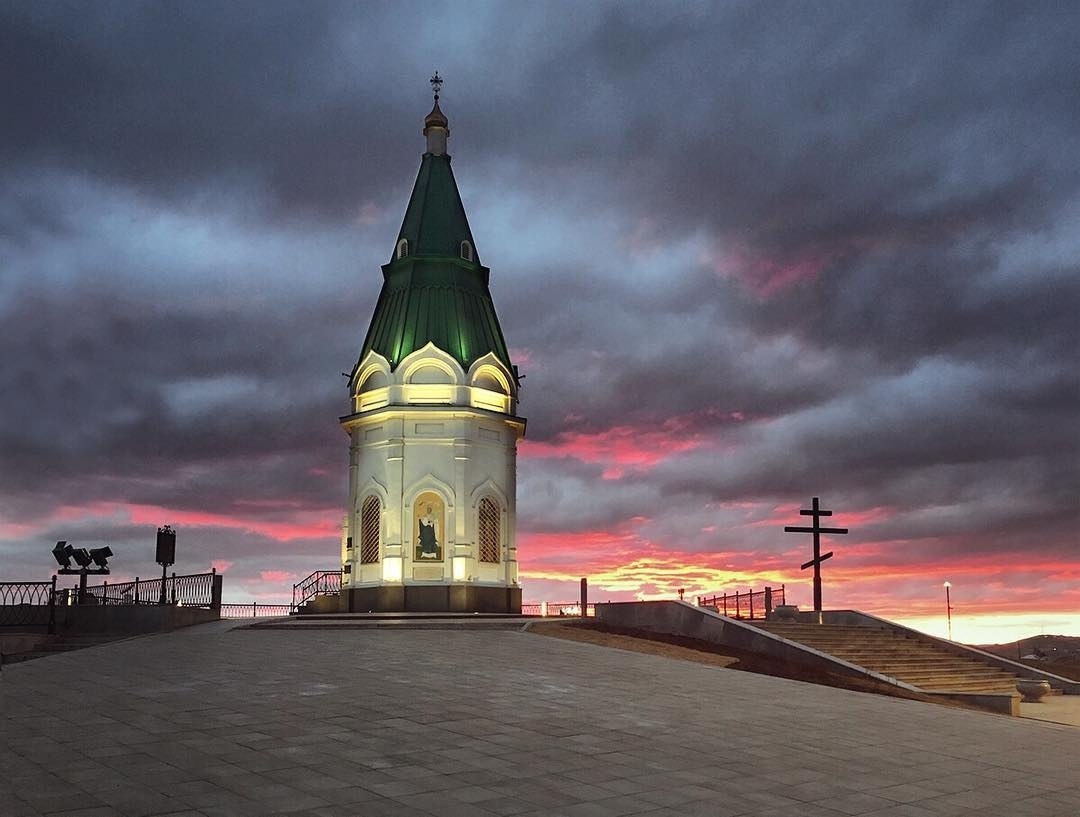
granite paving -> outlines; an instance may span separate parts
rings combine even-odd
[[[124,641],[5,667],[0,675],[0,815],[86,817],[348,816],[418,815],[614,817],[629,815],[798,817],[979,815],[983,817],[1075,817],[1080,814],[1080,728],[881,697],[508,630],[241,629],[232,621]]]

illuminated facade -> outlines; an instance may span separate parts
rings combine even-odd
[[[516,416],[519,379],[508,353],[488,287],[489,269],[481,264],[446,152],[449,127],[436,98],[434,108],[425,120],[426,150],[390,261],[382,267],[384,282],[359,359],[349,377],[351,412],[340,420],[350,439],[349,502],[342,538],[342,608],[349,611],[419,611],[520,612],[515,531],[516,499],[516,447],[525,430],[525,420]]]

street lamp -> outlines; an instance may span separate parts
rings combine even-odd
[[[175,553],[176,533],[168,524],[157,529],[156,552],[156,562],[162,566],[162,574],[159,604],[164,606],[167,601],[166,592],[167,568],[175,563]],[[174,601],[175,599],[175,578],[174,580]]]
[[[944,586],[946,594],[948,639],[952,641],[951,618],[951,606],[950,593],[951,583],[948,581],[944,581]]]

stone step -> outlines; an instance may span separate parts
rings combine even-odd
[[[929,682],[922,684],[911,684],[923,690],[933,691],[1013,693],[1017,692],[1015,683],[993,684],[958,680],[938,682]]]
[[[913,670],[918,669],[936,670],[977,669],[994,672],[1007,672],[974,659],[965,659],[949,655],[943,655],[936,657],[925,657],[885,656],[862,653],[855,651],[837,651],[829,653],[835,657],[863,665],[905,667]]]
[[[1016,677],[1010,673],[969,657],[955,654],[930,641],[922,641],[917,637],[884,629],[846,625],[817,625],[768,622],[762,625],[762,629],[837,658],[923,689],[940,691],[981,692],[1009,692],[1015,690]]]
[[[1015,683],[1016,679],[1005,675],[962,672],[918,673],[909,673],[900,671],[891,673],[884,673],[916,685],[921,685],[925,683],[934,683],[952,680],[965,680],[974,682],[1003,683]]]
[[[898,672],[905,672],[909,674],[934,674],[964,672],[984,672],[988,675],[1015,677],[1013,674],[991,667],[970,666],[957,664],[939,665],[892,663],[862,662],[850,661],[875,671],[894,675]]]
[[[12,653],[5,653],[3,657],[4,664],[15,663],[74,651],[109,643],[118,639],[115,637],[91,635],[89,636],[62,636],[50,641],[37,644],[33,649],[27,651]]]

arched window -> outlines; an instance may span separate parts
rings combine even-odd
[[[377,496],[371,495],[364,500],[361,513],[361,537],[360,560],[362,564],[369,564],[378,562],[380,553],[380,529],[381,503]]]
[[[407,257],[409,253],[408,243],[406,239],[403,238],[398,241],[396,252],[396,257],[399,259]]]
[[[481,562],[496,563],[500,562],[501,548],[500,536],[501,522],[501,514],[498,504],[489,497],[484,497],[479,504],[478,524],[479,556]]]
[[[473,261],[473,249],[471,243],[466,240],[461,242],[460,247],[460,257],[468,261]]]

